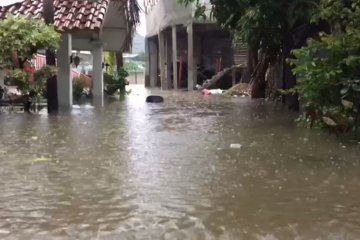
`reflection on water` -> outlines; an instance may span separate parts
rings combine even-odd
[[[44,113],[34,115],[18,114],[0,114],[0,188],[0,239],[360,239],[360,196],[357,191],[360,187],[359,152],[359,143],[342,143],[329,135],[296,128],[293,122],[294,116],[277,106],[259,101],[238,98],[202,97],[198,93],[176,92],[163,92],[166,102],[162,104],[145,104],[146,89],[136,88],[124,101],[106,100],[103,108],[94,108],[87,106],[76,106],[71,113],[48,116]],[[242,149],[229,149],[232,143],[242,144]]]

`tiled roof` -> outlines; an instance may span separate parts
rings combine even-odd
[[[88,0],[55,0],[54,3],[55,12],[54,23],[58,30],[63,31],[70,31],[83,30],[98,31],[102,26],[110,0],[102,0],[98,1]],[[7,14],[11,14],[17,16],[21,15],[30,17],[41,18],[43,17],[42,11],[43,5],[43,0],[26,0],[8,6],[0,7],[0,19],[5,18]]]

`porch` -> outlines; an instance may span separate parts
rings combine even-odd
[[[244,63],[246,58],[246,52],[242,49],[234,49],[232,45],[232,38],[229,32],[222,30],[216,23],[189,23],[185,25],[175,25],[162,30],[159,34],[146,39],[146,55],[147,63],[145,82],[146,87],[159,87],[164,90],[169,89],[177,89],[184,88],[190,90],[194,90],[197,84],[200,84],[222,70],[237,64]],[[241,78],[241,72],[235,72],[221,83],[223,88],[229,88]]]

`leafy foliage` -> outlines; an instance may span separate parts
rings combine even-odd
[[[113,0],[113,2],[117,3],[116,5],[120,11],[125,13],[126,31],[125,41],[125,45],[123,51],[128,51],[131,49],[132,45],[132,41],[135,33],[136,27],[140,22],[140,13],[142,10],[138,2],[139,1],[129,0]]]
[[[85,91],[86,83],[78,77],[74,77],[73,80],[73,96],[75,100],[79,100],[85,93]]]
[[[138,60],[144,62],[146,61],[146,56],[144,51],[141,51],[138,56]]]
[[[129,83],[126,79],[129,75],[129,74],[126,70],[122,68],[121,70],[117,72],[115,70],[112,74],[108,73],[104,73],[105,92],[110,95],[111,95],[115,94],[119,89],[121,94],[125,93],[125,88]]]
[[[54,50],[58,48],[60,38],[60,34],[56,32],[53,26],[46,25],[43,21],[35,19],[31,19],[23,17],[8,16],[5,20],[0,21],[0,68],[10,68],[16,66],[16,62],[14,62],[14,53],[20,62],[22,62],[32,58],[37,51],[41,49],[49,49]]]
[[[212,14],[220,25],[224,28],[228,29],[234,33],[237,42],[258,48],[263,51],[271,48],[273,52],[279,52],[283,34],[286,30],[293,29],[304,23],[309,23],[311,15],[316,8],[316,4],[320,0],[280,0],[276,1],[268,0],[210,0],[212,7]],[[192,3],[198,8],[195,12],[197,17],[203,17],[204,7],[199,0],[177,0],[181,3],[187,5]]]
[[[269,66],[274,64],[279,59],[289,57],[290,51],[296,47],[305,43],[306,36],[310,34],[310,28],[313,27],[310,23],[311,17],[320,0],[280,0],[276,1],[270,0],[210,0],[212,7],[212,15],[222,27],[231,31],[236,45],[245,45],[249,48],[247,64],[247,68],[244,75],[244,81],[251,81],[251,96],[254,98],[260,98],[265,97],[266,87],[265,75]],[[292,87],[295,81],[287,64],[283,63],[285,72],[291,74],[284,74],[284,82],[290,83],[283,85],[287,88]],[[199,16],[203,15],[200,0],[178,0],[180,3],[187,4],[193,3],[197,8],[196,12]]]
[[[353,0],[348,4],[339,0],[322,0],[319,12],[314,19],[323,19],[330,23],[333,30],[331,34],[321,34],[320,38],[310,40],[307,47],[294,51],[295,58],[290,61],[295,66],[294,71],[299,80],[298,84],[292,91],[299,93],[306,108],[306,112],[302,119],[312,124],[315,122],[322,126],[340,131],[358,131],[360,103],[360,2]]]
[[[22,95],[27,97],[30,98],[37,98],[37,99],[44,95],[46,90],[46,80],[51,77],[55,75],[57,71],[57,69],[53,67],[46,66],[41,69],[35,72],[34,76],[33,81],[29,81],[30,78],[31,80],[31,74],[23,70],[18,68],[12,71],[12,72],[8,78],[12,83],[16,85],[18,90],[20,91]]]
[[[0,99],[2,99],[6,91],[6,89],[4,87],[0,86]]]
[[[37,99],[45,94],[45,81],[56,73],[56,68],[50,67],[45,67],[35,72],[28,61],[33,58],[35,53],[39,50],[44,49],[48,49],[53,50],[57,49],[60,39],[60,34],[56,32],[53,26],[46,25],[42,20],[20,17],[9,16],[4,20],[0,21],[0,69],[6,69],[10,70],[7,77],[12,83],[16,85],[28,103],[32,99]]]
[[[105,61],[108,65],[109,66],[108,69],[109,72],[112,72],[116,70],[116,54],[113,52],[105,52],[104,56],[105,60]]]

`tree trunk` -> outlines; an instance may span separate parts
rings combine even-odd
[[[56,75],[46,80],[46,90],[48,109],[48,113],[56,113],[58,110],[58,105],[57,84],[57,77]],[[54,7],[53,0],[43,0],[43,10],[45,22],[48,24],[53,24],[54,22]],[[50,66],[55,66],[56,64],[56,57],[55,52],[48,50],[46,50],[46,64]]]
[[[262,54],[261,60],[258,64],[252,77],[251,82],[251,96],[253,99],[260,98],[265,98],[266,88],[266,78],[265,80],[267,70],[270,62],[266,54]]]
[[[292,57],[291,52],[295,47],[295,44],[292,35],[290,31],[287,31],[284,35],[283,43],[283,47],[282,51],[283,55],[283,89],[286,90],[293,88],[296,84],[296,78],[292,71],[292,70],[291,66],[287,63],[287,59]],[[296,94],[288,94],[283,97],[283,103],[286,103],[289,109],[295,111],[299,111],[299,106],[298,95]]]
[[[32,103],[29,99],[25,99],[25,102],[23,104],[25,114],[26,113],[30,113]]]
[[[119,72],[123,69],[124,65],[123,56],[123,52],[121,51],[117,52],[116,53],[116,60],[117,72]],[[120,96],[121,96],[125,95],[126,91],[126,87],[125,82],[123,82],[119,90],[120,90]]]
[[[323,21],[320,21],[319,24],[313,25],[315,24],[307,24],[297,27],[296,29],[288,30],[284,33],[282,47],[282,54],[283,60],[282,58],[283,70],[283,84],[282,88],[286,90],[293,88],[296,84],[296,76],[293,74],[291,66],[285,60],[292,57],[291,50],[300,48],[305,45],[308,38],[311,37],[317,37],[320,31],[324,31],[329,32],[329,27],[327,23]],[[289,95],[283,96],[283,103],[287,104],[289,109],[295,111],[299,111],[299,102],[297,94],[293,95]]]
[[[241,80],[242,83],[249,83],[251,79],[251,77],[254,72],[256,65],[257,67],[258,61],[258,50],[255,48],[253,48],[249,47],[247,57],[247,65]]]
[[[120,71],[123,67],[124,63],[123,62],[123,52],[121,51],[117,52],[116,53],[116,61],[117,71]]]

